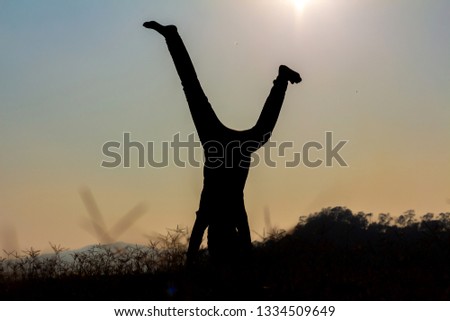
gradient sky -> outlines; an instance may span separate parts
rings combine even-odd
[[[166,168],[100,168],[102,144],[109,140],[122,141],[122,132],[130,132],[133,141],[154,141],[157,147],[178,133],[185,139],[194,129],[179,81],[163,39],[158,34],[140,27],[145,20],[176,24],[190,52],[205,91],[220,119],[231,128],[244,129],[254,125],[280,64],[285,64],[300,72],[304,80],[300,85],[290,86],[272,140],[277,142],[292,141],[296,152],[308,141],[324,142],[325,131],[333,131],[335,140],[350,140],[340,153],[349,166],[307,168],[302,165],[294,168],[259,166],[251,170],[245,192],[253,240],[263,233],[265,207],[269,211],[272,224],[287,229],[294,226],[300,216],[318,211],[324,207],[342,205],[356,211],[399,214],[411,208],[420,213],[450,211],[450,2],[445,0],[424,1],[420,0],[311,0],[303,2],[290,0],[176,1],[113,1],[1,0],[0,8],[0,248],[11,247],[49,249],[48,241],[73,249],[99,241],[84,229],[89,217],[80,197],[79,187],[87,186],[91,189],[108,225],[113,225],[126,211],[142,201],[148,205],[147,213],[121,237],[122,241],[144,243],[151,237],[178,225],[192,227],[202,185],[202,168],[178,168],[172,163]],[[286,158],[274,157],[282,165]],[[320,151],[312,156],[323,157]]]

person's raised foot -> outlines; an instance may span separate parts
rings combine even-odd
[[[172,32],[176,32],[177,30],[176,26],[172,25],[170,25],[164,26],[155,21],[147,21],[149,22],[145,22],[143,25],[145,28],[152,29],[156,31],[165,37],[170,33]]]
[[[302,80],[299,74],[299,73],[296,72],[288,67],[284,65],[280,65],[279,70],[279,75],[281,78],[286,80],[290,82],[291,84],[296,83],[300,83]]]

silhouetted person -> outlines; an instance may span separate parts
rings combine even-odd
[[[280,66],[277,78],[273,81],[273,85],[256,125],[250,129],[241,131],[231,129],[223,125],[216,115],[202,89],[191,60],[182,40],[179,35],[175,26],[163,26],[156,22],[152,21],[144,23],[144,27],[153,29],[165,37],[168,48],[181,81],[194,123],[203,148],[205,157],[204,168],[204,179],[199,208],[191,235],[187,256],[189,264],[196,256],[202,240],[205,229],[209,226],[208,233],[208,248],[212,258],[216,260],[226,260],[235,255],[237,250],[245,254],[251,249],[251,239],[246,210],[245,209],[243,192],[251,161],[251,153],[257,150],[270,138],[281,109],[288,83],[298,83],[302,80],[299,74],[285,66]]]

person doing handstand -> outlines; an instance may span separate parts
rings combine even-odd
[[[204,232],[208,227],[208,249],[212,258],[219,260],[227,260],[238,252],[246,254],[251,248],[251,239],[247,215],[244,204],[244,196],[243,192],[251,163],[251,154],[267,142],[271,135],[277,121],[281,109],[288,83],[299,83],[302,79],[298,73],[283,65],[279,66],[278,73],[258,119],[255,125],[250,129],[239,131],[228,128],[218,119],[201,86],[186,48],[175,26],[171,25],[164,26],[154,21],[143,23],[144,27],[155,30],[165,38],[169,51],[180,79],[195,126],[204,151],[203,188],[201,194],[200,202],[190,239],[187,254],[187,264],[192,263],[196,257],[202,241]]]

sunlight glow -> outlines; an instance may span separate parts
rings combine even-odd
[[[305,7],[311,0],[290,0],[294,5],[297,10],[302,11],[303,11]]]

